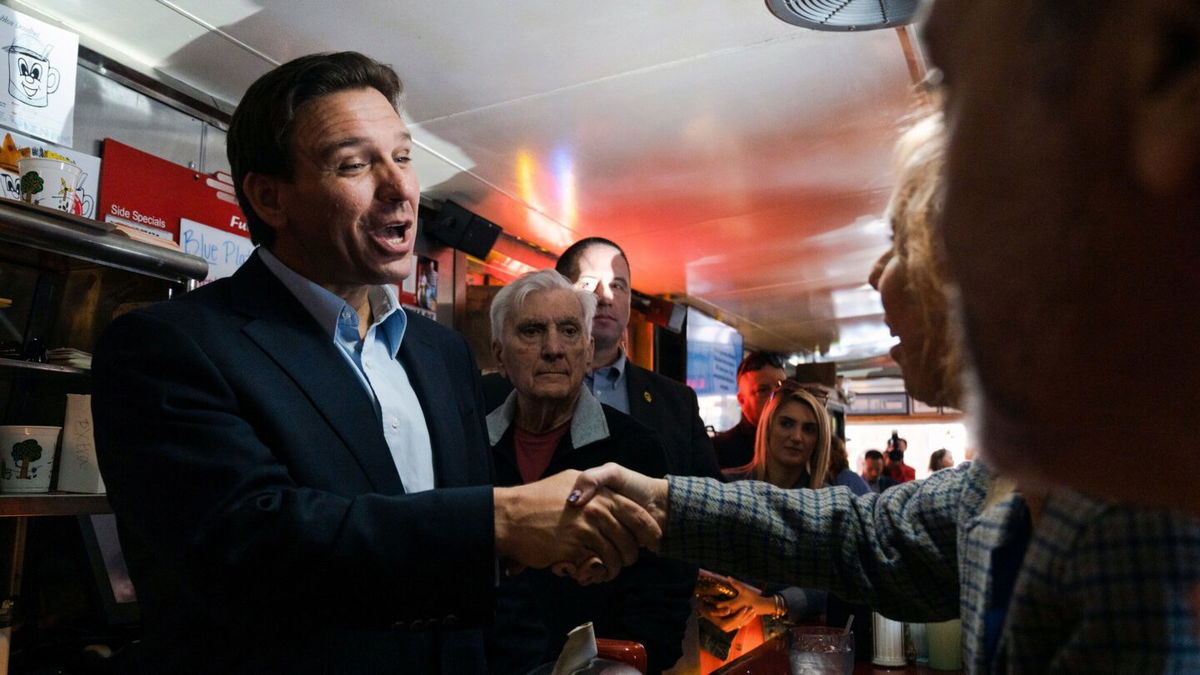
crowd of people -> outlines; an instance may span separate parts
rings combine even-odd
[[[907,622],[962,618],[964,667],[970,672],[1200,672],[1200,494],[1191,487],[1198,460],[1183,442],[1200,392],[1200,370],[1179,365],[1200,335],[1200,316],[1189,307],[1200,286],[1188,253],[1200,249],[1200,5],[1176,0],[1020,2],[936,0],[923,32],[938,77],[933,102],[898,144],[899,180],[887,211],[894,242],[870,274],[900,345],[892,352],[913,398],[966,411],[979,459],[957,465],[936,453],[923,480],[904,461],[905,440],[866,453],[859,482],[818,398],[787,380],[779,360],[752,354],[738,370],[739,424],[710,442],[691,390],[633,364],[619,341],[630,315],[630,262],[616,242],[591,237],[562,252],[557,269],[529,273],[499,293],[492,309],[492,349],[501,371],[483,380],[463,337],[399,306],[394,286],[412,273],[419,187],[410,160],[412,138],[399,113],[400,80],[392,69],[354,52],[305,56],[277,67],[252,84],[233,115],[227,146],[237,194],[258,250],[232,277],[117,318],[96,347],[93,403],[98,456],[144,613],[144,672],[324,672],[519,673],[551,660],[569,627],[590,619],[601,634],[645,643],[654,673],[676,661],[698,574],[734,594],[700,593],[696,611],[722,635],[754,624],[765,633],[815,615],[833,595]]]

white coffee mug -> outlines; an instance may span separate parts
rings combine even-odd
[[[20,175],[6,169],[0,169],[0,196],[15,200],[21,200],[22,196],[20,186]]]
[[[49,491],[56,453],[57,443],[61,428],[57,426],[31,426],[9,425],[0,427],[0,491],[15,493],[37,493]]]
[[[78,194],[78,189],[83,177],[82,169],[70,162],[42,157],[19,158],[18,163],[21,180],[22,199],[26,202],[79,215],[83,214],[83,203]]]

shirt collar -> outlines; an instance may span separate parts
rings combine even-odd
[[[587,374],[587,378],[594,378],[599,374],[603,374],[611,381],[615,382],[623,375],[628,360],[622,350],[618,350],[618,359],[610,365],[594,369]]]
[[[332,339],[337,339],[339,318],[349,319],[356,311],[340,297],[290,268],[264,247],[258,247],[259,254],[265,265],[297,299],[317,322],[326,336]],[[392,356],[397,353],[406,330],[407,318],[401,307],[395,287],[389,284],[370,287],[368,294],[368,301],[375,319],[371,326],[380,326],[380,331]]]

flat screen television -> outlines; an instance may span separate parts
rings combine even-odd
[[[687,365],[686,382],[695,390],[698,397],[701,417],[705,424],[716,431],[723,431],[737,425],[741,412],[736,400],[737,388],[737,369],[742,357],[744,339],[736,329],[690,306],[687,311],[686,336]]]

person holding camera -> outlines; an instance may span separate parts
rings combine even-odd
[[[887,444],[886,463],[884,470],[885,475],[898,483],[902,483],[915,480],[916,476],[915,468],[904,463],[904,453],[907,448],[907,440],[898,436],[894,431]]]

